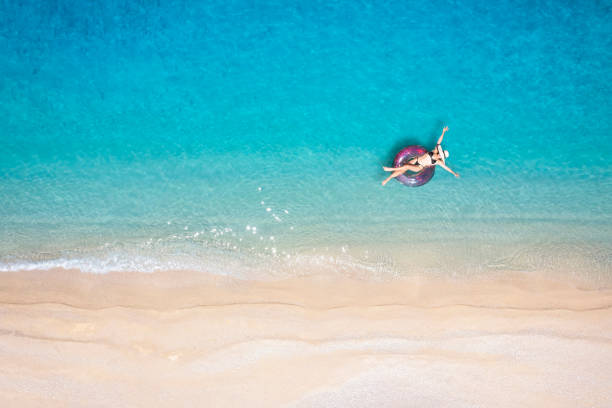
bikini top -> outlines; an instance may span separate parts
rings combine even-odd
[[[433,156],[435,154],[432,150],[426,153],[428,154],[430,159],[430,163],[420,163],[418,159],[417,157],[417,164],[425,166],[432,166],[436,164],[437,162],[441,162],[443,165],[445,162],[444,158],[445,158],[443,151],[440,144],[437,144],[435,149],[439,156],[439,159],[434,159]]]
[[[417,158],[417,164],[425,166],[432,166],[436,164],[438,160],[434,159],[433,157],[434,153],[430,151],[426,153],[428,154],[430,159],[430,163],[422,163],[418,160],[421,158]]]

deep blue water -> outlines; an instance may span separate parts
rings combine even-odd
[[[454,271],[585,269],[612,276],[612,177],[611,173],[612,15],[610,2],[499,2],[489,5],[474,1],[196,2],[90,1],[1,1],[0,7],[0,271],[60,265],[91,271],[191,268],[232,274],[271,264],[290,273],[296,264],[279,260],[318,259],[314,264],[365,266],[410,274],[410,259],[429,251],[445,258],[428,269]],[[449,166],[461,174],[460,180],[440,169],[428,185],[412,189],[393,182],[382,188],[382,165],[390,165],[396,151],[411,143],[431,147],[445,124],[451,127],[445,138]]]

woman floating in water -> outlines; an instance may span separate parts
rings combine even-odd
[[[435,149],[420,156],[410,159],[407,164],[400,167],[383,167],[384,170],[388,172],[393,172],[389,177],[382,182],[383,187],[390,180],[403,174],[408,170],[414,172],[418,172],[427,167],[435,166],[439,166],[448,171],[457,177],[459,177],[459,175],[445,165],[445,159],[449,156],[449,152],[442,149],[441,145],[445,132],[448,131],[448,127],[444,127],[442,133],[437,142]]]

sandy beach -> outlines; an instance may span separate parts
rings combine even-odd
[[[271,281],[244,281],[192,272],[82,274],[77,271],[51,270],[0,274],[0,406],[90,407],[129,406],[373,407],[517,407],[610,407],[612,398],[612,290],[576,282],[563,282],[517,274],[503,278],[462,280],[416,277],[375,282],[353,278],[313,276]]]

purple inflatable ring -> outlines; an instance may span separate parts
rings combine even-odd
[[[423,185],[430,181],[435,172],[435,166],[427,166],[417,173],[413,173],[409,171],[409,175],[404,174],[397,177],[395,179],[407,186],[416,187]],[[423,146],[412,145],[414,146],[409,146],[401,150],[395,157],[393,167],[400,167],[408,163],[409,160],[427,153],[427,151]]]

